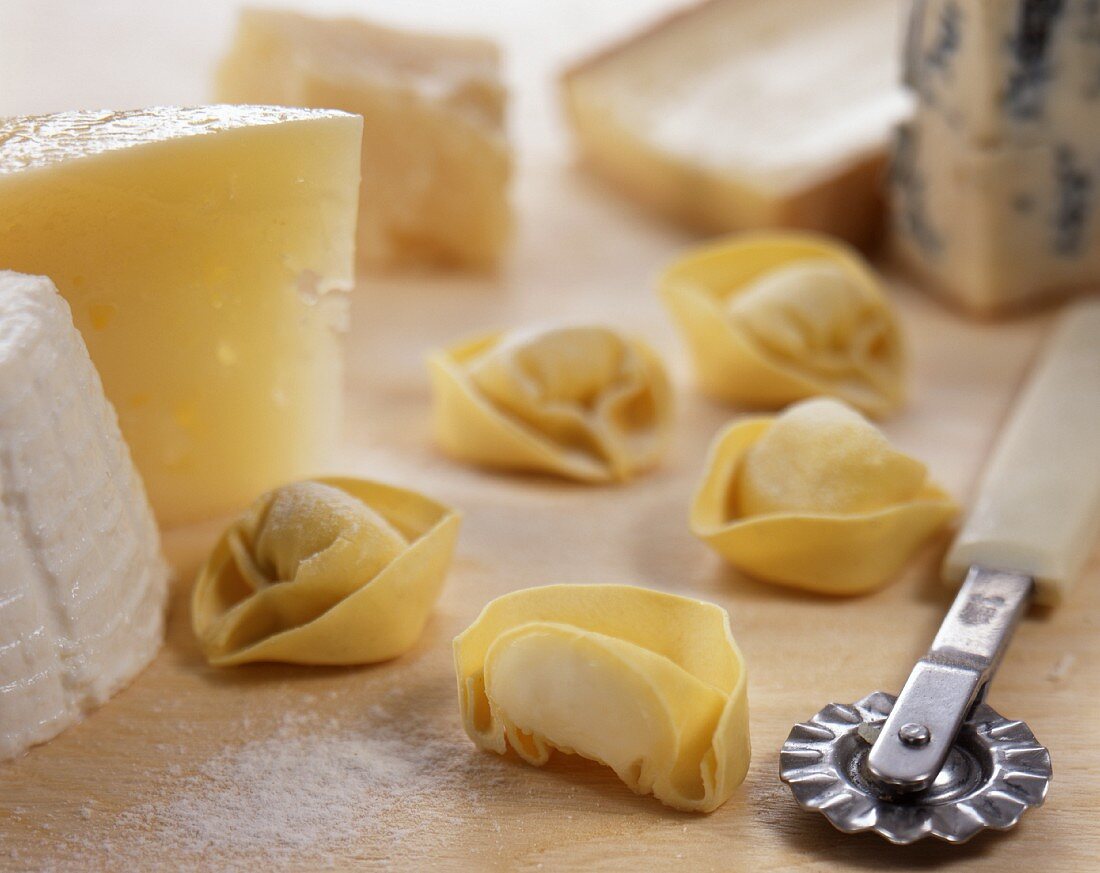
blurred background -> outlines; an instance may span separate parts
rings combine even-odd
[[[452,0],[342,0],[266,0],[261,4],[222,0],[189,0],[185,3],[150,2],[146,0],[1,0],[0,5],[0,115],[39,113],[95,107],[120,109],[153,105],[196,105],[211,100],[212,70],[232,39],[237,10],[250,4],[328,15],[357,15],[372,21],[443,33],[465,33],[495,38],[505,47],[506,83],[512,87],[510,108],[512,133],[520,159],[532,149],[564,148],[564,129],[556,123],[558,108],[554,93],[556,73],[564,62],[583,56],[610,38],[628,32],[665,11],[684,4],[669,0],[480,0],[471,3]]]

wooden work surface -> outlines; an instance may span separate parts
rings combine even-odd
[[[778,778],[778,751],[790,727],[830,701],[850,702],[875,689],[896,691],[928,643],[950,600],[934,572],[947,537],[928,547],[897,581],[876,595],[828,600],[751,581],[728,569],[687,531],[687,506],[710,437],[736,413],[694,394],[682,351],[654,295],[654,273],[690,239],[633,210],[571,165],[546,94],[549,69],[663,3],[654,1],[625,12],[614,4],[571,3],[553,13],[529,3],[529,22],[506,3],[474,11],[470,27],[534,46],[510,68],[520,94],[517,138],[524,148],[516,189],[519,230],[510,264],[496,280],[423,275],[361,281],[354,294],[350,337],[345,471],[424,490],[466,515],[455,565],[433,619],[415,650],[392,663],[355,669],[316,669],[272,665],[220,671],[205,666],[190,631],[187,597],[196,569],[220,526],[213,524],[168,533],[165,546],[177,572],[166,647],[134,684],[85,722],[0,770],[0,869],[217,869],[231,863],[231,852],[180,853],[149,832],[119,826],[149,802],[163,803],[213,756],[298,723],[318,734],[334,730],[429,740],[436,766],[442,748],[452,775],[445,792],[427,792],[342,846],[315,845],[256,867],[593,870],[837,870],[841,869],[1094,870],[1100,865],[1100,676],[1097,672],[1100,564],[1095,562],[1065,607],[1024,621],[992,690],[992,705],[1025,720],[1052,752],[1056,776],[1048,802],[1008,835],[985,834],[961,848],[931,842],[898,849],[875,837],[839,835],[821,817],[800,812]],[[724,807],[707,817],[675,813],[648,797],[635,797],[604,767],[560,756],[542,770],[475,751],[459,725],[449,642],[491,598],[518,588],[555,582],[621,582],[707,598],[726,608],[749,667],[753,761],[747,780]],[[646,335],[668,357],[680,388],[676,445],[662,468],[626,487],[593,487],[479,472],[441,458],[430,443],[428,387],[422,360],[426,350],[472,331],[562,317],[606,321]],[[31,64],[0,82],[0,112],[60,108],[119,95],[117,104],[199,100],[204,67],[225,39],[201,36],[230,18],[224,4],[196,3],[193,19],[177,21],[155,4],[12,1],[0,13],[0,65]],[[967,323],[911,289],[894,292],[912,348],[912,402],[884,428],[900,446],[928,462],[936,478],[964,501],[1048,322],[1043,316],[990,327]],[[22,38],[2,21],[42,33],[57,22],[64,39],[96,32],[99,16],[104,56],[146,58],[151,74],[127,80],[43,41],[43,57],[10,52]],[[171,30],[164,58],[118,35],[129,13],[133,29]],[[422,18],[453,27],[467,3],[418,6]],[[66,62],[71,82],[47,77],[35,93],[6,89]],[[195,63],[183,64],[188,33],[201,45]]]

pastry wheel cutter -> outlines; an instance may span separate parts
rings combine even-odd
[[[943,578],[961,587],[926,655],[917,662],[898,697],[878,691],[850,705],[830,704],[806,722],[795,725],[780,753],[781,777],[803,809],[819,811],[842,832],[872,831],[899,845],[930,836],[960,844],[986,828],[1012,828],[1027,809],[1043,803],[1052,777],[1051,756],[1024,722],[1007,719],[985,703],[986,692],[1020,618],[1030,603],[1058,605],[1083,569],[1100,529],[1100,301],[1069,307],[1056,328],[1002,432],[979,485],[977,499],[946,556]]]

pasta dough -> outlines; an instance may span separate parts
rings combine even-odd
[[[876,588],[894,576],[919,545],[956,514],[957,508],[950,496],[929,481],[924,464],[895,450],[875,427],[843,403],[827,398],[797,403],[778,417],[740,420],[721,433],[711,447],[704,476],[692,505],[691,530],[740,570],[766,580],[828,594],[857,594]]]
[[[852,249],[823,237],[790,233],[742,236],[689,253],[668,268],[660,283],[661,295],[687,341],[701,385],[708,394],[727,402],[772,408],[821,394],[841,398],[870,415],[883,416],[903,403],[904,354],[898,322],[874,272]]]
[[[442,587],[457,537],[459,518],[454,511],[412,491],[358,479],[323,479],[294,483],[265,494],[224,533],[198,577],[192,603],[193,629],[209,662],[218,667],[257,661],[278,661],[308,664],[360,664],[390,659],[407,651],[417,640]]]
[[[544,327],[510,334],[494,333],[436,352],[429,359],[435,397],[435,432],[442,449],[457,458],[490,467],[550,473],[586,482],[625,480],[658,462],[670,434],[672,391],[664,366],[654,351],[641,341],[598,326]]]
[[[503,755],[510,745],[523,759],[536,766],[547,763],[554,749],[607,764],[637,794],[651,794],[670,806],[687,811],[710,812],[726,801],[745,777],[750,757],[745,668],[724,610],[712,604],[626,585],[554,586],[516,591],[492,601],[454,644],[461,711],[466,731],[477,746]]]

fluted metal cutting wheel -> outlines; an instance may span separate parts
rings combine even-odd
[[[1051,757],[1024,722],[1008,720],[984,703],[976,705],[963,725],[940,774],[927,790],[911,793],[892,793],[868,772],[865,760],[897,698],[877,691],[851,705],[829,704],[807,722],[794,725],[780,755],[781,777],[804,809],[822,812],[837,829],[846,833],[873,831],[894,843],[907,845],[929,835],[953,843],[965,842],[986,828],[1002,830],[1012,827],[1028,808],[1043,804],[1052,776]]]

